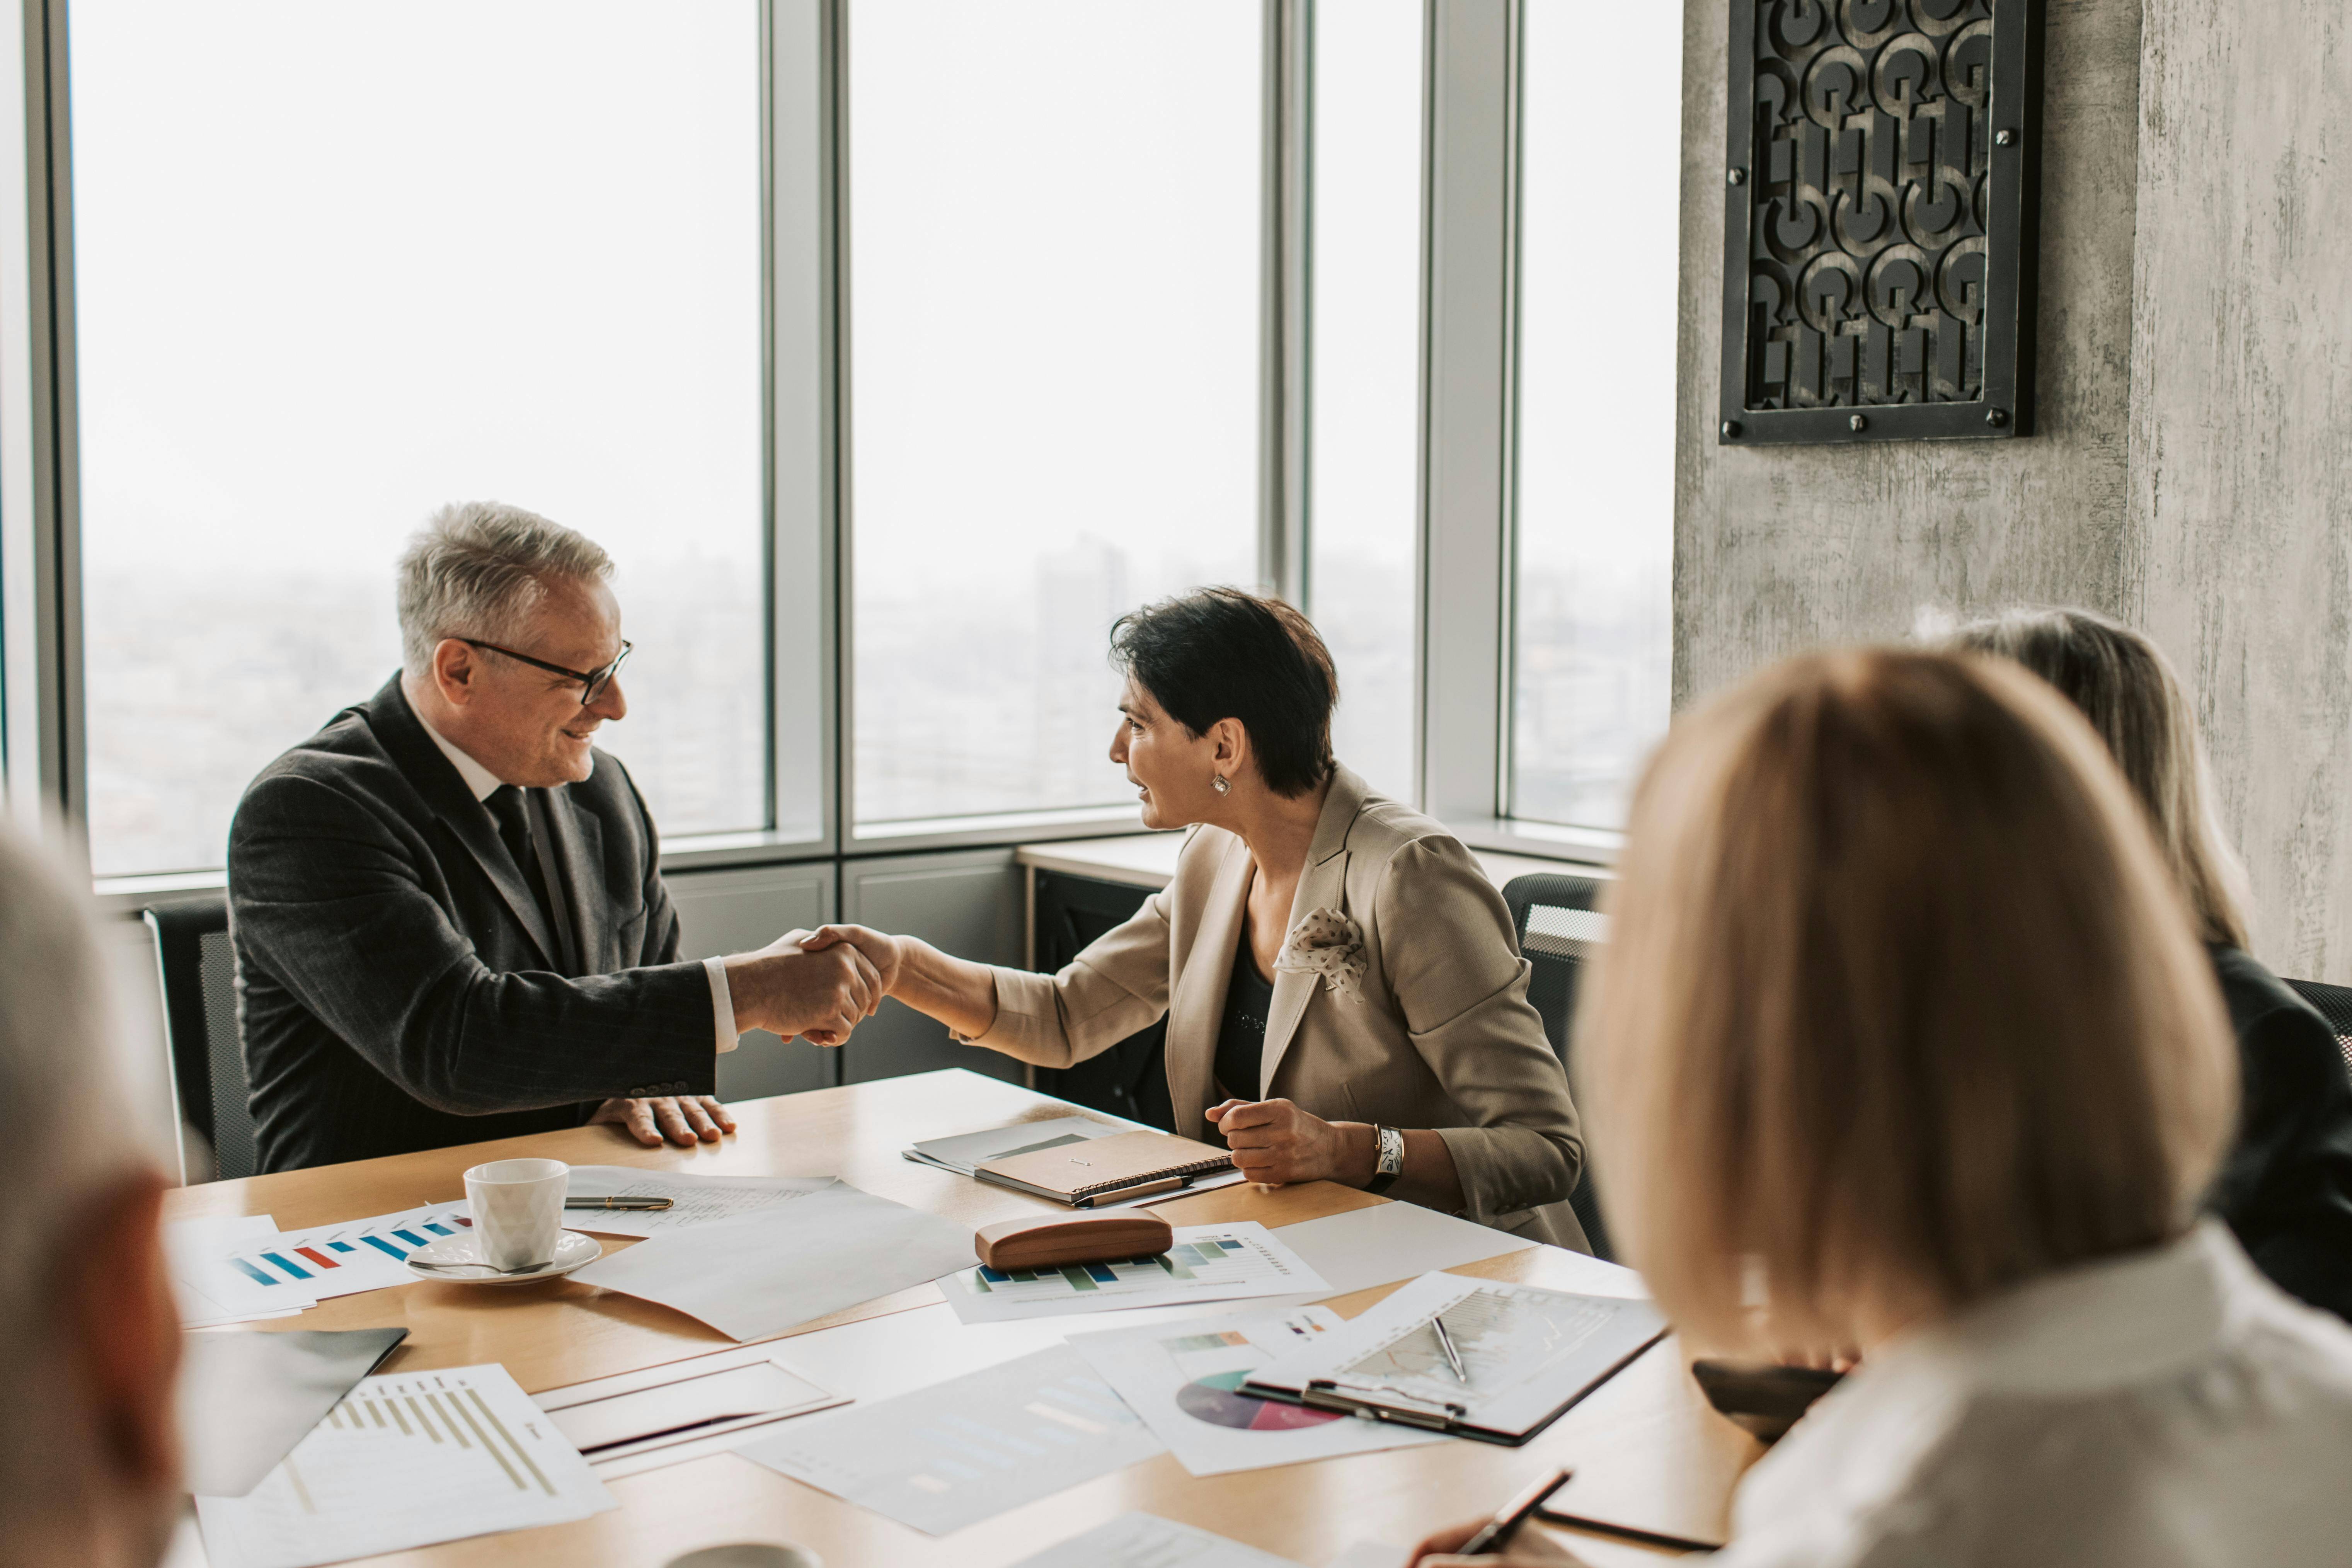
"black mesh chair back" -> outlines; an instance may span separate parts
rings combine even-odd
[[[165,1026],[181,1121],[196,1139],[183,1138],[183,1180],[190,1184],[255,1174],[257,1152],[239,1037],[235,965],[225,899],[152,907],[142,911],[155,941]]]
[[[1571,1070],[1572,1022],[1581,966],[1606,940],[1606,918],[1596,910],[1603,884],[1594,879],[1559,874],[1533,874],[1514,879],[1503,889],[1523,952],[1533,968],[1528,997],[1540,1014],[1549,1040],[1564,1066]],[[1597,1257],[1611,1261],[1614,1257],[1600,1209],[1588,1141],[1585,1167],[1570,1202]]]
[[[2336,1035],[2346,1059],[2348,1071],[2352,1071],[2352,989],[2318,982],[2287,979],[2285,983],[2325,1018]]]

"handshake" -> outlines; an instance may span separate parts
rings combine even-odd
[[[871,1016],[898,980],[906,951],[902,941],[860,926],[829,925],[814,931],[791,931],[762,950],[728,956],[724,963],[738,1030],[767,1029],[789,1040],[796,1036],[825,1047],[843,1045],[857,1023]]]

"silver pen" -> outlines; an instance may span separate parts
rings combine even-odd
[[[1468,1381],[1464,1363],[1444,1323],[1442,1310],[1431,1319],[1430,1325],[1452,1371],[1457,1381],[1466,1385]]]

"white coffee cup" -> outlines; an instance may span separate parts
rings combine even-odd
[[[569,1179],[569,1165],[552,1159],[509,1159],[479,1164],[466,1171],[464,1180],[481,1261],[496,1268],[517,1269],[551,1262],[561,1236]]]

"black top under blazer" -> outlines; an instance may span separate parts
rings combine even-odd
[[[2352,1079],[2338,1041],[2326,1020],[2263,964],[2236,948],[2216,944],[2210,950],[2238,1044],[2242,1079],[2239,1136],[2210,1191],[2210,1208],[2227,1222],[2255,1264],[2281,1289],[2312,1305],[2352,1320]]]
[[[709,979],[700,962],[678,962],[678,917],[658,873],[656,828],[624,767],[599,750],[589,780],[543,793],[568,901],[579,928],[580,975],[564,973],[561,948],[488,813],[415,716],[397,679],[273,763],[247,788],[232,824],[228,859],[231,930],[238,973],[238,1016],[261,1170],[278,1171],[572,1127],[606,1097],[715,1092],[715,1021]]]

